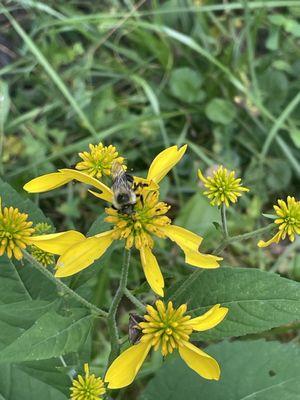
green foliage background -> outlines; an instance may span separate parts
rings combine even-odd
[[[25,194],[22,185],[35,176],[73,165],[78,161],[77,152],[87,149],[89,143],[113,143],[126,158],[130,170],[143,175],[156,154],[168,145],[189,143],[187,155],[163,183],[162,195],[172,206],[170,216],[182,226],[204,236],[203,250],[211,251],[221,244],[220,214],[204,197],[197,178],[197,168],[205,171],[218,164],[234,169],[250,189],[228,213],[230,235],[247,233],[268,223],[262,213],[270,214],[272,206],[278,198],[299,194],[300,102],[299,1],[245,1],[230,2],[179,0],[134,2],[130,0],[94,1],[51,1],[19,0],[0,2],[0,169],[1,173],[0,192],[4,204],[18,207],[35,222],[50,222],[59,230],[74,228],[90,235],[106,229],[102,220],[103,204],[89,195],[82,184],[73,184],[39,196]],[[184,264],[182,253],[169,243],[159,241],[157,254],[169,289],[168,295],[177,303],[187,302],[194,315],[219,302],[230,308],[227,319],[215,329],[193,337],[221,362],[222,377],[219,383],[203,381],[174,356],[164,362],[157,353],[147,362],[135,383],[129,389],[109,393],[112,399],[176,400],[186,396],[191,400],[300,399],[299,313],[300,309],[300,271],[299,240],[262,250],[256,247],[259,237],[233,243],[223,251],[224,262],[220,270],[197,272]],[[109,351],[109,343],[106,324],[59,290],[27,262],[15,263],[2,256],[0,262],[0,400],[29,399],[62,400],[68,398],[72,373],[81,371],[83,363],[89,361],[96,373],[103,374]],[[65,281],[73,290],[101,308],[108,309],[117,287],[122,259],[122,244],[118,244],[92,267]],[[145,281],[135,253],[131,265],[128,288],[144,302],[152,302],[154,298]],[[128,312],[135,308],[128,300],[123,300],[118,318],[122,336],[127,336]]]

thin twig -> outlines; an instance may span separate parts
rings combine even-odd
[[[124,292],[125,295],[137,308],[143,312],[145,312],[146,308],[144,304],[137,299],[130,291],[126,288]]]

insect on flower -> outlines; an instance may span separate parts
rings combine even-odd
[[[140,340],[126,350],[118,357],[113,361],[106,374],[104,381],[108,384],[108,388],[117,389],[130,385],[133,381],[152,347],[156,351],[160,350],[163,356],[170,354],[177,350],[186,364],[197,373],[206,379],[218,380],[220,376],[220,368],[217,361],[194,345],[190,341],[190,336],[193,331],[205,331],[214,327],[220,323],[225,317],[228,311],[227,307],[222,307],[218,304],[214,306],[204,314],[195,318],[185,314],[187,310],[187,305],[183,304],[179,307],[175,309],[171,301],[166,305],[160,300],[155,302],[155,307],[148,305],[146,308],[147,312],[144,316],[144,320],[136,325],[141,331]]]
[[[130,189],[130,180],[119,167],[114,179],[113,188],[111,189],[96,179],[81,172],[73,170],[61,170],[60,172],[46,175],[34,179],[23,187],[30,192],[38,192],[41,187],[43,191],[60,186],[67,180],[75,179],[93,186],[102,192],[89,191],[94,195],[111,203],[114,207],[109,207],[104,210],[108,215],[105,220],[113,225],[112,229],[95,235],[84,240],[66,251],[58,260],[56,277],[64,277],[72,275],[84,269],[101,257],[115,240],[124,240],[126,250],[134,247],[140,252],[141,262],[145,276],[152,290],[159,295],[163,297],[164,280],[156,258],[152,251],[154,247],[153,236],[174,241],[183,251],[185,255],[185,262],[196,267],[207,268],[219,268],[219,261],[223,259],[213,255],[200,253],[199,248],[202,241],[201,237],[183,228],[171,224],[171,219],[165,215],[171,206],[159,200],[159,183],[171,169],[182,157],[186,149],[186,145],[179,149],[175,145],[158,154],[151,164],[146,178],[133,176],[133,185]],[[131,191],[135,192],[135,201]]]

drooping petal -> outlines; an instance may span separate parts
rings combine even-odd
[[[219,267],[219,262],[223,259],[214,255],[199,253],[199,247],[203,238],[181,227],[174,225],[165,225],[159,228],[168,238],[177,243],[178,246],[184,251],[185,255],[185,261],[189,264],[197,267],[206,268],[215,268]]]
[[[111,202],[112,198],[112,190],[104,184],[97,179],[83,172],[71,169],[61,169],[60,172],[65,176],[83,183],[85,183],[94,187],[98,189],[102,192],[101,194],[101,198],[107,200],[105,201]]]
[[[281,233],[279,230],[270,240],[266,241],[260,240],[257,245],[258,247],[263,248],[268,246],[273,243],[278,244],[281,238]]]
[[[66,251],[59,259],[57,263],[58,268],[55,276],[60,278],[70,276],[86,268],[91,265],[94,261],[100,258],[106,251],[113,241],[112,236],[112,231],[108,231],[86,239],[73,246]]]
[[[148,171],[147,180],[152,180],[156,183],[159,183],[168,173],[181,159],[186,151],[187,145],[183,145],[179,150],[177,146],[170,147],[159,153],[152,162]]]
[[[142,247],[140,250],[141,261],[145,276],[152,290],[160,296],[164,297],[164,290],[163,292],[164,284],[164,280],[159,266],[156,258],[153,254],[149,247]]]
[[[135,378],[145,359],[150,350],[151,346],[150,342],[141,342],[132,346],[126,350],[118,357],[114,361],[109,368],[105,376],[104,381],[108,383],[108,388],[112,389],[116,389],[125,387],[131,384]]]
[[[215,380],[219,380],[220,374],[220,368],[216,360],[192,344],[188,342],[184,342],[184,344],[179,347],[179,351],[180,355],[187,365],[197,373],[201,376],[206,379]]]
[[[28,241],[32,244],[44,251],[55,254],[60,255],[67,251],[71,247],[80,242],[86,239],[84,235],[79,232],[72,230],[65,232],[35,236],[28,238]]]
[[[23,189],[30,193],[40,193],[49,191],[57,188],[70,182],[73,178],[70,177],[63,174],[59,172],[54,172],[56,173],[51,173],[43,175],[33,179],[27,183],[23,186]]]
[[[220,323],[225,317],[228,312],[228,308],[224,307],[220,307],[220,304],[217,304],[204,314],[198,317],[192,319],[187,322],[192,325],[193,330],[200,331],[205,331],[214,327]]]

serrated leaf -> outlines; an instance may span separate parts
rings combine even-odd
[[[218,303],[229,308],[228,314],[223,322],[213,329],[193,335],[198,339],[219,339],[234,336],[240,336],[252,333],[262,332],[278,326],[299,320],[300,312],[300,284],[296,282],[281,277],[275,274],[261,271],[256,269],[227,268],[222,267],[214,270],[202,270],[196,273],[194,280],[189,280],[190,284],[186,284],[182,289],[178,286],[174,294],[177,305],[187,303],[189,312],[196,316],[201,314],[210,307]]]
[[[188,368],[179,357],[174,357],[164,363],[146,389],[139,400],[181,400],[185,398],[192,400],[290,400],[300,400],[300,376],[299,363],[300,351],[297,345],[262,341],[248,342],[225,342],[210,346],[204,350],[217,359],[221,367],[221,378],[218,382],[205,380]]]
[[[92,316],[81,309],[73,309],[68,311],[68,315],[64,316],[54,311],[48,312],[40,317],[34,324],[0,352],[0,363],[10,363],[28,361],[32,361],[48,359],[56,357],[76,351],[85,343],[91,327]]]

